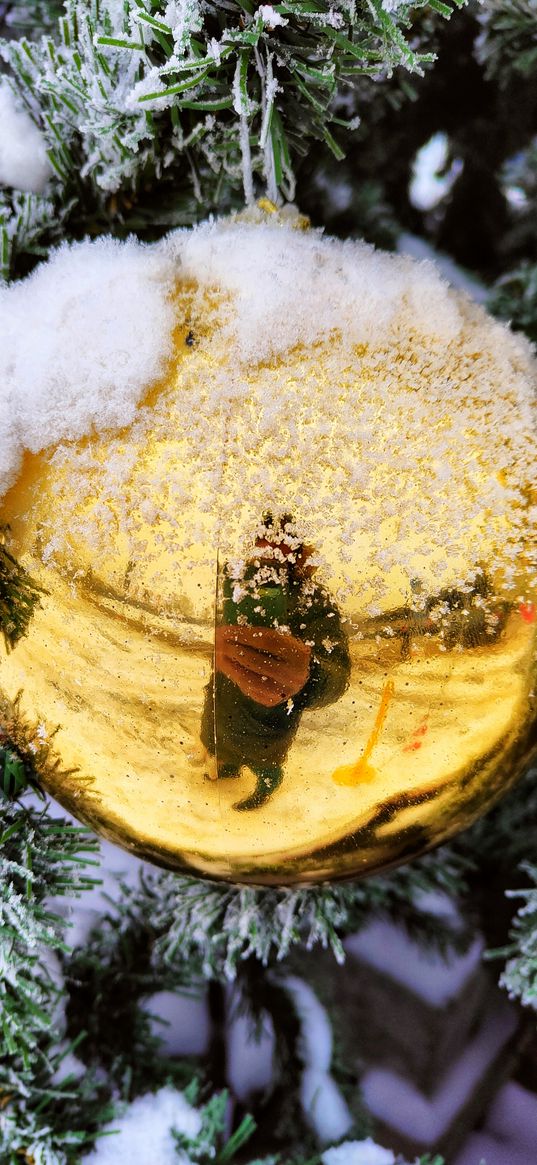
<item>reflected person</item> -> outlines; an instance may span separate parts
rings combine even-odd
[[[338,700],[347,687],[350,673],[348,642],[337,606],[324,587],[314,582],[315,567],[310,561],[313,550],[297,537],[295,524],[289,514],[275,520],[269,513],[263,519],[252,555],[237,578],[228,565],[224,568],[222,624],[216,628],[214,671],[206,690],[200,737],[209,757],[216,757],[216,778],[234,778],[246,767],[257,777],[253,793],[233,807],[240,811],[256,809],[267,801],[283,781],[283,766],[304,710],[324,707]]]

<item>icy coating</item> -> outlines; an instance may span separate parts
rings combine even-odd
[[[212,570],[214,550],[220,547],[238,578],[262,514],[269,508],[299,517],[298,535],[315,546],[315,564],[342,598],[351,586],[360,608],[375,616],[398,603],[451,586],[465,587],[484,566],[490,581],[525,597],[534,571],[531,531],[535,529],[535,375],[530,346],[445,283],[431,264],[377,252],[365,244],[333,240],[280,223],[239,223],[233,220],[175,233],[155,247],[107,242],[66,248],[24,284],[4,292],[4,320],[12,329],[3,347],[3,481],[12,481],[23,445],[33,451],[98,430],[109,430],[105,444],[60,445],[52,457],[69,541],[84,543],[106,580],[117,583],[125,568],[124,556],[109,562],[110,531],[120,529],[128,540],[129,592],[138,599],[156,591],[164,603],[195,603],[188,566]],[[55,527],[44,558],[66,553],[61,531]],[[162,391],[137,410],[136,404],[163,373]],[[112,431],[130,425],[128,442]],[[328,561],[338,564],[338,577],[326,572]]]

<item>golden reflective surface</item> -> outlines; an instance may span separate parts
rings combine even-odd
[[[109,838],[162,864],[240,881],[288,883],[355,875],[388,866],[448,837],[478,815],[508,786],[530,755],[536,651],[531,559],[534,532],[524,514],[523,482],[498,469],[498,449],[474,426],[483,404],[466,387],[466,444],[460,445],[461,408],[438,409],[425,431],[415,384],[427,376],[429,353],[389,353],[390,366],[400,370],[391,417],[384,398],[373,407],[380,356],[362,351],[344,359],[333,341],[311,353],[293,351],[273,363],[233,373],[218,333],[218,299],[188,288],[179,295],[176,354],[166,381],[152,390],[130,430],[86,439],[28,459],[0,514],[10,550],[45,591],[26,635],[0,662],[0,688],[44,737],[51,739],[62,766],[48,781],[51,794]],[[431,450],[441,433],[449,485],[431,481]],[[397,409],[404,408],[404,463],[397,457],[403,439]]]

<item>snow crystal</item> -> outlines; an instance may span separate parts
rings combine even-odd
[[[360,1141],[346,1142],[321,1154],[322,1165],[394,1165],[395,1159],[393,1152],[374,1143],[371,1138]]]
[[[189,1165],[189,1159],[184,1153],[178,1152],[171,1130],[175,1130],[192,1139],[197,1137],[201,1128],[201,1115],[185,1099],[182,1093],[165,1086],[155,1094],[146,1094],[130,1104],[122,1116],[109,1123],[102,1130],[103,1135],[92,1152],[83,1158],[85,1165],[123,1165],[128,1161],[129,1165],[173,1165]]]
[[[0,81],[0,184],[33,193],[43,193],[52,174],[52,168],[47,156],[45,140],[29,115],[17,101],[6,79]]]

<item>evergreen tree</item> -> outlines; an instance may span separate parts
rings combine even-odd
[[[244,0],[169,2],[162,0],[32,0],[1,4],[0,114],[19,117],[19,132],[37,133],[41,152],[17,186],[7,143],[0,140],[0,272],[5,283],[22,278],[61,241],[104,234],[153,240],[170,230],[267,195],[276,203],[293,199],[316,225],[392,248],[405,231],[451,256],[485,286],[491,310],[537,340],[537,6],[534,0],[489,0],[464,7],[456,0],[291,0],[271,6]],[[359,883],[302,890],[244,889],[156,872],[134,889],[124,886],[85,946],[72,950],[57,898],[81,894],[95,882],[98,842],[86,831],[50,814],[39,785],[47,766],[58,763],[35,725],[23,724],[17,706],[0,708],[0,1033],[0,1158],[6,1162],[34,1161],[35,1165],[74,1165],[125,1101],[172,1084],[203,1113],[197,1137],[177,1133],[177,1146],[194,1162],[281,1162],[312,1165],[322,1159],[309,1129],[295,1123],[300,1066],[298,1015],[282,1024],[283,962],[294,949],[328,948],[341,961],[343,939],[374,917],[396,918],[427,947],[465,949],[477,919],[485,931],[499,979],[529,1009],[537,1007],[536,769],[495,810],[452,844],[404,868]],[[216,1017],[231,979],[253,1024],[269,1014],[276,1030],[283,1085],[292,1109],[279,1096],[281,1118],[272,1139],[246,1115],[229,1131],[218,1042],[197,1066],[163,1055],[142,1002],[160,990],[211,988]],[[0,545],[0,624],[7,647],[24,633],[40,591]],[[424,207],[416,197],[413,179],[431,139],[439,142],[442,158],[435,202]],[[430,891],[448,895],[462,912],[463,923],[443,922],[426,907]],[[73,1051],[86,1070],[82,1077],[61,1067]],[[371,1131],[357,1109],[354,1136]],[[490,895],[505,905],[491,924]]]

